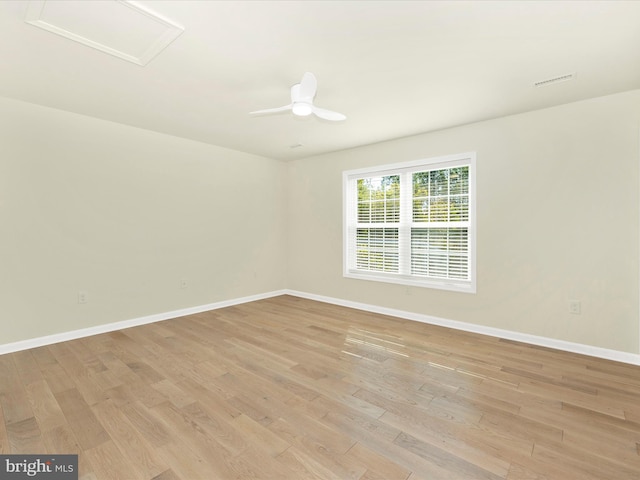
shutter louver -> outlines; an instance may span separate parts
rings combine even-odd
[[[373,176],[350,175],[346,194],[351,206],[345,212],[347,237],[346,244],[348,273],[367,272],[370,279],[411,284],[417,282],[421,284],[468,290],[475,290],[475,281],[472,269],[472,250],[471,245],[472,211],[470,186],[471,156],[460,156],[452,161],[413,163],[408,166],[395,169],[390,166]]]
[[[399,254],[398,245],[399,235],[398,228],[386,228],[388,224],[397,225],[400,217],[400,179],[398,175],[358,179],[357,183],[358,197],[358,226],[356,234],[356,268],[367,271],[398,272],[399,266]]]

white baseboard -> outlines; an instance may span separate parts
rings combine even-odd
[[[544,347],[610,360],[636,365],[640,365],[640,354],[636,354],[576,343],[545,337],[522,333],[442,318],[351,301],[291,290],[285,290],[286,294],[299,297],[347,307],[401,318],[439,326],[511,340]]]
[[[189,315],[278,296],[285,294],[318,301],[401,318],[510,340],[626,363],[640,366],[640,354],[636,354],[538,336],[431,316],[368,304],[292,290],[286,289],[275,291],[162,313],[51,335],[0,345],[0,355],[76,339]]]
[[[76,339],[98,334],[110,332],[156,322],[222,308],[286,294],[286,290],[281,290],[223,301],[162,313],[107,324],[56,334],[0,345],[0,355]]]

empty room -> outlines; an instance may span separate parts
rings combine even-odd
[[[638,480],[640,474],[640,1],[228,1],[4,0],[0,8],[0,480]]]

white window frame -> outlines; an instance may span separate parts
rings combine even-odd
[[[343,171],[343,277],[446,290],[470,293],[476,293],[476,157],[475,152],[466,153],[352,170]],[[411,175],[419,171],[453,168],[459,166],[469,166],[469,205],[468,234],[469,280],[459,279],[428,277],[411,274],[411,240],[411,227],[419,228],[419,224],[412,223],[412,192]],[[400,273],[361,270],[356,268],[356,244],[358,197],[357,179],[390,175],[400,175],[400,222],[390,224],[382,223],[375,225],[385,229],[395,225],[399,230],[399,255]]]

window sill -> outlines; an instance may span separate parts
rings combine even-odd
[[[434,289],[451,291],[474,294],[476,293],[475,283],[471,281],[466,281],[456,282],[450,279],[444,279],[440,281],[432,278],[425,279],[395,274],[380,274],[376,272],[347,271],[342,275],[346,278],[381,282],[385,283],[398,284],[408,286]]]

